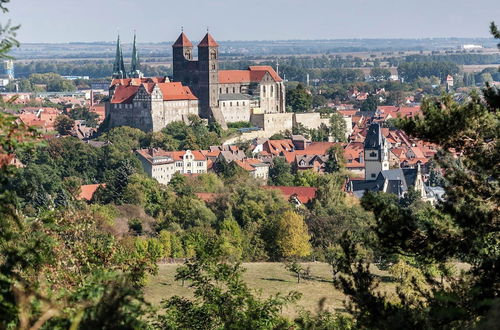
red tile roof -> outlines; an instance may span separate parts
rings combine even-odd
[[[178,38],[172,46],[173,47],[193,47],[193,45],[183,31],[179,36]]]
[[[177,82],[167,82],[165,83],[143,83],[139,86],[131,85],[118,85],[116,88],[112,98],[111,103],[130,103],[133,99],[139,90],[141,85],[145,88],[146,92],[151,93],[154,87],[158,86],[163,96],[163,101],[184,100],[197,100],[197,98],[192,92],[190,88],[181,84],[183,83]]]
[[[142,78],[131,78],[117,79],[113,79],[110,85],[110,86],[121,85],[127,86],[131,85],[136,86],[140,86],[141,84],[150,83],[163,83],[167,81],[167,77],[146,77]]]
[[[313,187],[309,187],[287,186],[263,186],[262,188],[266,189],[275,190],[279,190],[283,196],[288,199],[292,196],[296,196],[299,201],[304,204],[307,203],[316,197],[317,188]]]
[[[220,70],[218,74],[219,82],[219,83],[223,84],[232,83],[251,82],[250,73],[250,71],[246,70]]]
[[[211,202],[215,200],[221,194],[217,193],[195,193],[196,196],[200,199],[206,202]]]
[[[184,155],[185,155],[186,151],[167,151],[157,148],[151,148],[147,149],[140,149],[136,151],[137,153],[150,162],[152,162],[153,157],[170,157],[173,161],[177,161],[182,160]],[[191,152],[194,157],[194,161],[205,161],[206,158],[201,151],[197,150],[192,150]]]
[[[247,159],[239,160],[234,160],[234,161],[237,165],[241,167],[247,171],[252,172],[250,171],[255,171],[255,165],[264,165],[264,164],[261,160],[253,158],[245,158]]]
[[[290,152],[294,150],[294,146],[292,140],[290,139],[283,139],[281,140],[270,140],[266,141],[263,145],[263,150],[275,155],[280,155],[281,153]]]
[[[160,89],[163,95],[163,99],[166,101],[175,100],[197,100],[197,97],[191,92],[190,88],[186,86],[182,86],[182,83],[178,82],[171,82],[167,83],[158,83],[157,85]]]
[[[92,184],[88,185],[82,185],[80,188],[81,191],[78,199],[82,200],[83,199],[90,201],[92,199],[93,195],[98,188],[98,187],[102,186],[104,187],[107,185],[105,184]]]
[[[212,36],[208,33],[205,36],[198,45],[198,47],[217,47],[219,46]]]
[[[282,81],[281,77],[277,74],[271,66],[251,66],[246,70],[219,70],[219,83],[233,83],[256,82],[261,82],[263,78],[268,72],[274,81],[278,82]]]
[[[262,73],[262,77],[259,78],[259,82],[261,80],[263,76],[266,72],[270,74],[273,79],[277,82],[281,82],[282,80],[281,78],[275,71],[271,66],[249,66],[249,70],[254,74],[256,78]]]
[[[118,85],[114,93],[112,98],[111,103],[131,103],[136,94],[139,89],[139,86],[130,86]]]

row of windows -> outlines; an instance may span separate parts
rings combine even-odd
[[[222,102],[222,106],[227,106],[229,103],[230,108],[231,107],[233,106],[233,102],[232,101],[230,102]],[[245,106],[247,102],[243,101],[241,102],[241,106]],[[240,106],[240,102],[238,101],[236,101],[235,104],[236,106]]]
[[[117,109],[131,109],[133,108],[133,104],[114,104],[114,108]]]
[[[270,97],[274,97],[274,87],[272,84],[270,87]],[[266,96],[267,98],[266,90],[266,86],[264,85],[262,87],[262,91],[264,99]]]
[[[227,87],[225,88],[225,92],[226,94],[231,93],[228,91],[230,91],[229,87]],[[236,93],[236,87],[232,87],[232,93]],[[223,89],[224,88],[220,87],[219,92],[221,94],[223,93]],[[240,91],[238,92],[242,92],[241,91],[243,88],[244,87],[240,87]]]

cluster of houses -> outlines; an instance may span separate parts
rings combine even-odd
[[[334,146],[343,151],[344,164],[349,174],[346,179],[345,192],[360,197],[367,191],[381,191],[393,193],[401,197],[412,187],[419,192],[422,198],[432,201],[441,198],[442,192],[439,187],[431,187],[425,183],[429,175],[429,162],[437,152],[436,146],[410,137],[399,129],[391,128],[386,123],[393,118],[418,116],[421,112],[420,106],[379,106],[375,112],[360,111],[347,104],[337,105],[337,110],[350,124],[347,130],[349,134],[347,142],[315,142],[302,135],[294,135],[286,139],[253,138],[249,150],[244,151],[235,145],[212,146],[207,150],[196,150],[174,151],[155,148],[136,150],[135,153],[141,162],[146,173],[163,184],[168,184],[174,174],[195,175],[216,170],[218,162],[235,165],[246,171],[265,186],[275,158],[281,157],[297,171],[309,170],[320,173],[324,172],[329,158],[329,151]],[[99,115],[99,124],[105,119],[104,104],[95,104],[91,101],[79,98],[74,100],[66,99],[62,100],[54,99],[50,101],[68,106],[64,111],[50,107],[25,106],[15,113],[19,121],[29,126],[33,126],[46,133],[53,132],[56,118],[63,113],[67,113],[74,107],[86,106]],[[313,198],[312,190],[307,192],[307,199],[303,195],[304,191],[299,189],[305,187],[282,187],[280,191],[285,197],[294,199],[297,205]],[[72,135],[87,140],[94,132],[95,128],[86,127],[84,122],[76,120]],[[301,192],[299,195],[289,189]],[[15,160],[4,160],[11,162]]]
[[[288,139],[255,138],[246,153],[235,145],[212,146],[209,150],[166,151],[152,148],[135,151],[147,174],[156,179],[161,183],[167,184],[176,172],[187,175],[193,175],[214,171],[218,162],[233,163],[245,170],[253,177],[261,181],[264,186],[267,182],[274,158],[281,157],[296,171],[308,170],[320,173],[324,172],[331,153],[329,152],[334,146],[343,151],[345,166],[349,174],[346,180],[345,191],[357,197],[362,197],[365,191],[383,191],[403,197],[410,188],[416,190],[424,200],[434,201],[442,196],[442,189],[426,185],[430,170],[429,165],[437,150],[436,146],[410,137],[399,129],[384,127],[384,122],[391,118],[415,116],[421,112],[419,107],[388,107],[380,106],[376,113],[370,115],[354,110],[340,110],[344,115],[352,118],[352,132],[347,142],[314,142],[301,135],[293,135]]]

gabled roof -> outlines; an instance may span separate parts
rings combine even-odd
[[[145,83],[159,83],[168,82],[168,78],[166,77],[145,77],[141,78],[126,78],[120,79],[116,78],[111,81],[110,87],[117,85],[122,85],[127,86],[131,85],[138,86]]]
[[[265,73],[269,73],[273,79],[277,82],[281,82],[282,80],[281,78],[275,71],[271,66],[249,66],[249,69],[253,76],[255,74],[255,78],[261,80]],[[257,77],[261,76],[260,77],[260,78]]]
[[[132,85],[118,85],[116,88],[110,103],[130,103],[133,99],[139,90],[141,85],[150,95],[156,85],[159,88],[163,96],[163,101],[188,100],[197,100],[197,98],[192,92],[190,88],[181,84],[183,83],[177,82],[171,82],[157,83],[150,82],[144,83],[138,86]]]
[[[251,172],[256,170],[256,167],[267,166],[269,166],[261,161],[261,160],[253,158],[245,158],[247,159],[238,160],[234,160],[235,163],[239,166],[247,171]]]
[[[261,82],[265,75],[268,73],[275,82],[280,82],[282,81],[281,77],[277,74],[271,66],[249,66],[248,70],[219,70],[219,83],[228,83]]]
[[[208,33],[205,36],[198,45],[198,47],[217,47],[219,46],[213,37]]]
[[[218,75],[218,77],[219,83],[224,84],[232,83],[251,82],[250,73],[250,71],[246,70],[219,70]]]
[[[283,196],[288,200],[291,196],[295,196],[303,205],[307,203],[316,197],[317,188],[313,187],[289,186],[264,186],[261,188],[272,190],[279,190]]]
[[[79,197],[78,199],[82,200],[84,199],[88,201],[89,201],[92,199],[93,195],[95,192],[100,186],[104,187],[107,185],[105,184],[90,184],[88,185],[82,185],[80,188],[80,192]]]
[[[173,47],[193,47],[193,45],[184,32],[182,32],[172,46]]]
[[[187,151],[166,151],[159,148],[151,148],[147,149],[140,149],[136,151],[136,153],[151,163],[159,164],[170,163],[176,161],[182,160]],[[195,161],[206,161],[206,157],[199,150],[193,150],[189,152],[191,152]]]
[[[183,85],[179,82],[170,82],[166,83],[160,83],[156,84],[160,89],[163,95],[163,100],[197,100],[197,98],[191,91],[189,87]]]
[[[131,103],[136,94],[139,89],[139,86],[130,86],[118,85],[115,91],[111,100],[111,103],[115,104],[124,103]]]
[[[284,139],[280,140],[270,140],[266,141],[263,145],[263,150],[275,155],[279,155],[282,153],[293,151],[295,148],[293,143],[291,139]]]

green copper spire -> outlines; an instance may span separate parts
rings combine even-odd
[[[116,49],[115,61],[113,67],[113,78],[120,78],[118,79],[126,78],[126,73],[123,58],[122,50],[120,42],[120,37],[118,34]]]
[[[137,78],[143,77],[142,76],[142,74],[140,70],[140,66],[139,57],[136,45],[136,35],[134,30],[134,39],[133,44],[132,55],[131,66],[130,77]]]

